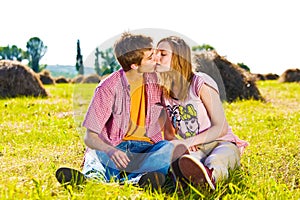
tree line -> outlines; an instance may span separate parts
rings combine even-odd
[[[27,50],[26,51],[20,48],[19,48],[15,45],[3,47],[0,47],[0,60],[6,59],[7,60],[14,60],[22,62],[23,60],[27,60],[28,62],[28,66],[32,68],[33,71],[38,72],[42,71],[47,66],[45,65],[40,65],[39,63],[41,59],[45,54],[47,51],[47,47],[40,38],[36,37],[31,37],[27,42],[26,46]]]
[[[28,60],[28,65],[33,71],[37,73],[41,71],[46,68],[47,64],[40,65],[40,61],[47,51],[47,47],[41,39],[37,37],[33,37],[28,40],[26,46],[26,50],[21,49],[15,45],[10,46],[10,45],[2,47],[0,45],[0,60],[15,60],[21,62],[24,60]],[[99,51],[99,48],[96,48],[95,57],[96,57],[94,66],[95,68],[95,72],[100,76],[111,73],[119,69],[120,67],[114,56],[112,48],[109,48],[103,51]],[[80,41],[81,40],[77,40],[77,49],[76,62],[75,67],[78,74],[84,74],[83,55],[81,54]],[[101,62],[99,61],[101,57]]]
[[[40,61],[47,51],[47,47],[40,38],[36,37],[31,37],[28,41],[26,45],[27,50],[25,52],[23,49],[19,48],[15,45],[3,47],[0,47],[0,59],[12,60],[16,60],[21,62],[24,60],[28,60],[28,66],[32,68],[34,72],[39,72],[46,68],[47,64],[40,65],[39,63]],[[102,51],[97,47],[95,51],[95,56],[94,67],[95,73],[101,76],[111,73],[121,68],[114,55],[112,47]],[[83,55],[81,54],[80,41],[78,38],[77,43],[77,49],[76,62],[75,67],[79,74],[84,74]],[[204,45],[200,45],[192,47],[192,51],[204,51],[202,50],[208,51],[215,50],[215,48],[207,44],[202,44]],[[238,63],[239,66],[247,70],[250,71],[249,67],[243,63]]]

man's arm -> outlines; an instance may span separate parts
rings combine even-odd
[[[121,151],[110,145],[106,143],[100,138],[99,138],[97,133],[90,131],[92,130],[87,129],[86,134],[84,140],[85,143],[89,148],[93,149],[107,153],[107,154],[116,165],[119,169],[123,169],[126,168],[126,167],[130,161],[125,152]]]

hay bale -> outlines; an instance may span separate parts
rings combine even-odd
[[[288,69],[279,77],[278,81],[281,82],[300,82],[300,70],[296,68],[294,69]]]
[[[99,75],[95,74],[90,74],[92,75],[89,75],[83,78],[83,79],[81,83],[99,83],[100,81],[101,80]]]
[[[5,60],[0,60],[0,98],[14,97],[23,96],[32,96],[36,97],[38,96],[45,97],[49,95],[44,88],[40,80],[38,75],[30,68],[17,61]]]
[[[198,71],[206,73],[212,77],[217,83],[219,88],[221,101],[225,101],[232,102],[236,100],[243,99],[247,99],[264,100],[260,93],[257,87],[255,82],[256,80],[255,76],[250,73],[237,65],[229,62],[226,58],[219,56],[216,51],[204,51],[199,53],[195,53],[193,57],[193,61],[195,66],[195,71]]]
[[[71,82],[72,83],[81,83],[84,78],[84,76],[82,75],[78,75],[72,79]]]
[[[55,81],[51,75],[50,71],[46,70],[41,71],[39,74],[38,72],[39,76],[39,77],[42,83],[45,84],[55,84]]]
[[[265,75],[261,74],[253,74],[258,82],[259,80],[262,81],[266,80]]]
[[[44,69],[40,72],[38,73],[40,74],[44,74],[42,75],[46,76],[50,77],[51,76],[51,72],[48,70]]]
[[[62,76],[58,76],[60,77],[55,78],[55,83],[69,83],[70,81],[70,80]]]
[[[266,74],[263,76],[265,76],[265,80],[277,80],[279,77],[279,75],[271,73]]]

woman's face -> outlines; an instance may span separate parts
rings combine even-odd
[[[170,71],[171,69],[171,64],[172,52],[171,47],[168,42],[164,41],[160,43],[159,43],[157,47],[156,56],[156,61],[157,63],[156,68],[156,72],[163,72]]]

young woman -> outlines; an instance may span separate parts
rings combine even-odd
[[[240,165],[240,156],[248,143],[238,138],[232,131],[227,122],[219,95],[218,89],[217,85],[213,79],[204,73],[194,73],[192,69],[190,48],[183,39],[175,36],[171,36],[158,41],[156,56],[157,62],[156,71],[159,72],[161,82],[164,87],[163,103],[166,110],[170,127],[166,126],[165,134],[165,138],[181,145],[177,145],[179,150],[186,153],[171,164],[174,175],[180,180],[182,176],[195,184],[199,184],[208,183],[211,188],[215,189],[217,181],[228,177],[228,169],[234,169]],[[186,146],[186,152],[182,147]]]

